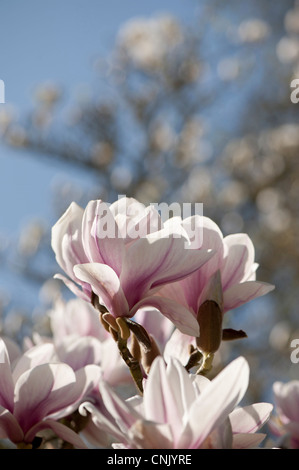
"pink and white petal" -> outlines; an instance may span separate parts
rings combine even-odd
[[[169,298],[156,296],[151,296],[145,298],[136,304],[134,308],[130,311],[133,316],[140,308],[151,307],[158,309],[161,313],[163,315],[167,318],[183,333],[187,335],[196,337],[199,336],[199,326],[197,321],[193,313],[182,305],[178,304],[175,300]]]
[[[154,308],[150,308],[139,309],[134,318],[137,323],[142,325],[154,338],[160,347],[164,349],[166,343],[170,337],[174,329],[173,323],[163,315],[162,315],[160,311]]]
[[[102,349],[101,363],[101,367],[103,372],[103,379],[112,386],[115,386],[130,382],[132,378],[127,366],[121,357],[114,341],[111,336],[101,343]]]
[[[69,207],[52,228],[51,246],[56,256],[57,261],[60,266],[68,275],[72,276],[72,266],[87,261],[83,248],[81,238],[81,228],[83,213],[83,209],[74,202],[72,202]]]
[[[64,283],[70,290],[74,294],[78,297],[85,301],[90,302],[91,292],[90,286],[89,285],[85,283],[81,283],[83,287],[83,290],[76,284],[71,280],[65,276],[61,274],[55,274],[53,279],[59,279],[63,281]]]
[[[175,448],[174,442],[169,424],[158,424],[142,420],[137,420],[134,424],[129,430],[128,434],[129,440],[133,443],[127,448],[144,449],[171,449]]]
[[[6,345],[2,338],[0,338],[0,405],[5,408],[12,412],[14,408],[14,384],[12,376],[11,367],[10,361]]]
[[[86,416],[89,412],[93,424],[98,430],[104,432],[118,440],[127,443],[127,433],[122,432],[115,417],[109,414],[109,413],[104,407],[98,408],[92,403],[87,401],[82,403],[79,408],[79,412],[82,416]]]
[[[292,421],[299,422],[299,380],[292,380],[286,383],[276,381],[273,385],[273,390],[275,402],[280,414],[283,414],[287,419]]]
[[[254,259],[255,253],[253,243],[247,234],[235,234],[229,235],[224,238],[225,253],[224,254],[225,258],[222,270],[222,274],[223,290],[227,289],[234,284],[242,282],[252,273],[252,266],[254,263]]]
[[[146,211],[146,206],[133,198],[121,197],[109,206],[111,212],[114,218],[117,223],[119,231],[124,240],[126,240],[128,233],[128,223],[140,219],[145,215]]]
[[[159,213],[151,206],[147,206],[145,210],[141,212],[136,216],[131,218],[127,218],[126,223],[126,243],[130,243],[135,241],[140,238],[145,237],[149,234],[157,231],[161,229],[162,223]]]
[[[171,361],[167,366],[162,358],[158,356],[153,363],[147,380],[144,392],[144,407],[146,420],[162,424],[169,424],[172,430],[175,443],[180,434],[184,414],[190,402],[194,401],[195,397],[195,392],[188,375],[181,364],[177,361]]]
[[[105,407],[107,411],[106,416],[111,416],[111,422],[116,424],[119,429],[119,431],[125,435],[128,431],[128,430],[137,420],[141,418],[138,412],[126,402],[119,397],[108,384],[101,380],[99,388],[103,401]]]
[[[14,414],[25,433],[34,425],[45,418],[49,414],[54,413],[65,408],[78,399],[78,391],[76,387],[76,376],[71,367],[65,364],[42,364],[23,373],[19,378],[15,386],[15,403]]]
[[[41,364],[53,362],[60,362],[56,352],[54,344],[49,342],[49,343],[40,344],[32,347],[24,353],[14,365],[13,373],[12,373],[15,384],[22,373],[23,374],[26,370],[31,369],[36,366]]]
[[[224,301],[224,312],[225,312],[238,307],[254,299],[264,295],[268,293],[274,289],[273,285],[264,282],[256,281],[247,281],[240,284],[236,284],[228,289],[223,293]]]
[[[88,447],[81,438],[78,433],[74,432],[73,430],[59,422],[49,418],[40,422],[36,425],[31,428],[26,434],[24,440],[26,442],[31,443],[36,435],[36,434],[42,432],[40,431],[51,429],[55,433],[57,437],[79,449],[87,449]]]
[[[24,435],[22,430],[18,422],[12,413],[4,407],[0,406],[0,439],[4,439],[8,438],[10,440],[15,443],[22,442]]]
[[[152,236],[139,239],[128,247],[126,254],[126,259],[121,276],[121,282],[122,286],[131,308],[137,302],[151,289],[159,287],[167,283],[176,281],[185,277],[200,268],[214,254],[203,250],[194,250],[186,249],[184,245],[186,240],[182,238],[176,238],[172,235],[167,238],[160,238]]]
[[[5,343],[11,365],[13,365],[16,360],[22,355],[22,350],[18,344],[11,338],[10,337],[5,335],[1,335],[1,337],[4,342]]]
[[[84,248],[90,262],[95,262],[110,265],[119,276],[121,271],[125,249],[124,243],[118,232],[118,227],[108,205],[100,200],[99,200],[89,202],[84,212],[82,227],[83,232],[82,236]]]
[[[102,370],[98,365],[90,364],[83,367],[75,372],[76,382],[73,386],[73,394],[74,398],[69,402],[69,404],[48,415],[51,418],[57,420],[65,416],[69,415],[78,409],[81,403],[89,398],[99,394],[98,390],[100,379],[101,381],[103,375]]]
[[[256,272],[259,266],[259,264],[255,262],[256,263],[253,263],[251,271],[248,272],[248,277],[243,279],[245,280],[243,281],[255,281],[256,279]]]
[[[233,439],[232,448],[235,449],[248,449],[257,448],[265,438],[266,434],[259,433],[251,434],[246,433],[244,434],[238,433],[240,434],[235,434],[233,435]]]
[[[202,238],[200,245],[200,248],[206,250],[213,250],[215,253],[209,262],[205,267],[206,273],[207,276],[211,275],[216,269],[219,269],[222,263],[224,249],[223,242],[223,236],[221,231],[217,224],[207,217],[196,215],[183,220],[183,226],[187,232],[189,234],[193,235],[196,231],[200,233],[200,235],[196,235],[196,238]]]
[[[164,349],[164,357],[167,363],[173,358],[178,360],[184,365],[186,365],[190,355],[189,350],[190,345],[196,346],[194,336],[190,336],[182,333],[179,329],[175,329],[170,338],[167,342]]]
[[[129,313],[128,304],[126,299],[118,277],[114,270],[110,266],[98,263],[88,263],[75,266],[74,271],[76,275],[80,280],[90,284],[93,292],[99,297],[100,303],[104,305],[110,313],[116,317],[121,316],[127,316]]]
[[[102,355],[102,346],[100,341],[96,338],[89,336],[81,336],[73,334],[65,337],[61,341],[56,347],[60,360],[59,362],[63,362],[71,366],[74,371],[76,371],[85,366],[89,364],[100,364]]]
[[[104,329],[99,321],[98,312],[91,304],[79,298],[72,299],[67,302],[60,299],[56,302],[53,309],[49,313],[51,324],[51,328],[54,340],[56,345],[60,343],[66,336],[74,334],[81,336],[91,336],[103,340],[111,335]]]
[[[257,403],[252,405],[247,406],[233,410],[229,417],[230,419],[233,433],[241,434],[244,433],[254,433],[260,429],[266,422],[268,420],[273,409],[273,405],[268,403]]]
[[[248,387],[249,375],[249,367],[247,362],[242,356],[233,361],[218,374],[211,382],[210,386],[204,388],[202,392],[192,404],[189,411],[189,419],[186,425],[186,429],[182,435],[181,448],[185,445],[186,437],[190,438],[190,430],[192,434],[192,441],[190,444],[192,448],[198,448],[208,435],[224,421],[243,397]]]

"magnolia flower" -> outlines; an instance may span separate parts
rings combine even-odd
[[[88,397],[90,392],[96,387],[100,376],[100,368],[91,365],[74,372],[71,367],[58,361],[53,347],[50,343],[34,347],[19,357],[12,366],[4,341],[0,337],[0,438],[10,440],[19,447],[34,445],[34,441],[40,432],[46,429],[51,429],[57,436],[79,448],[87,448],[78,434],[57,420],[69,415],[78,408],[80,402]]]
[[[62,299],[58,299],[49,313],[50,326],[54,341],[57,344],[67,336],[74,335],[85,337],[94,337],[102,341],[104,341],[110,337],[109,333],[103,328],[99,320],[98,313],[93,306],[79,298],[75,298],[67,301],[67,302]]]
[[[252,436],[267,420],[272,409],[272,405],[263,403],[254,405],[241,409],[236,408],[246,392],[249,376],[249,368],[245,359],[241,357],[235,360],[211,381],[201,375],[189,375],[178,360],[172,360],[166,365],[163,359],[159,357],[154,361],[145,384],[143,397],[137,396],[125,401],[118,397],[114,391],[104,382],[100,380],[100,389],[105,408],[99,409],[91,403],[83,403],[78,410],[83,414],[89,412],[95,425],[113,436],[120,442],[113,446],[117,448],[146,449],[182,449],[248,447],[256,446],[265,436]]]
[[[164,285],[182,279],[202,267],[214,254],[211,250],[201,249],[189,249],[190,239],[187,231],[183,228],[180,220],[175,220],[170,224],[163,224],[157,210],[152,206],[146,207],[134,199],[122,198],[110,205],[99,200],[89,202],[85,210],[73,202],[52,229],[52,246],[58,263],[70,278],[57,274],[75,294],[97,306],[102,311],[107,311],[116,318],[120,317],[131,318],[141,308],[150,306],[159,310],[186,334],[191,334],[198,329],[197,321],[183,305],[177,305],[173,299],[154,295]]]
[[[77,297],[66,302],[61,299],[57,301],[52,309],[49,313],[50,327],[52,333],[52,337],[42,337],[36,333],[33,336],[34,341],[33,345],[28,338],[27,341],[28,347],[31,348],[35,344],[52,343],[56,353],[58,361],[68,364],[75,371],[87,365],[92,364],[100,366],[102,370],[103,378],[112,386],[121,386],[128,383],[131,379],[128,369],[121,357],[110,334],[103,328],[99,320],[97,311],[89,304]]]
[[[216,254],[199,269],[187,277],[176,282],[162,287],[157,295],[173,299],[181,306],[187,309],[198,320],[200,333],[197,343],[198,348],[203,352],[214,353],[219,347],[223,334],[227,335],[227,339],[235,339],[239,334],[241,338],[244,332],[237,332],[233,330],[222,330],[222,324],[223,314],[229,310],[236,308],[249,301],[265,294],[272,290],[273,286],[264,282],[256,281],[256,270],[258,266],[254,259],[254,247],[248,235],[240,233],[224,237],[218,226],[210,218],[195,216],[182,221],[182,227],[188,230],[188,224],[194,224],[203,230],[202,249],[211,250]],[[195,328],[191,335],[198,338],[198,328]]]
[[[282,446],[293,449],[299,449],[299,380],[293,380],[287,383],[275,382],[273,386],[276,416],[273,417],[269,423],[270,429],[275,436],[280,437]]]

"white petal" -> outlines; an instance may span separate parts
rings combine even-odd
[[[182,305],[181,305],[174,300],[164,297],[152,296],[145,298],[138,303],[131,312],[134,313],[140,308],[153,307],[157,309],[177,327],[184,334],[196,337],[199,336],[199,326],[197,321],[195,317],[192,312]]]
[[[189,439],[190,429],[192,433],[192,448],[198,448],[200,445],[210,433],[214,429],[224,421],[243,397],[248,386],[249,374],[249,369],[247,361],[242,357],[233,361],[224,369],[211,381],[211,385],[204,388],[202,392],[190,408],[188,425],[186,426],[187,436]],[[185,443],[186,437],[182,435],[182,440],[181,445]]]
[[[256,298],[264,295],[268,293],[274,289],[273,285],[264,282],[254,281],[247,281],[240,284],[236,284],[231,287],[224,292],[224,312],[238,307]]]
[[[265,423],[269,419],[271,411],[273,410],[273,405],[268,403],[258,403],[252,405],[241,408],[237,408],[231,413],[229,417],[231,422],[233,433],[253,433],[260,429]]]
[[[224,290],[235,284],[243,281],[251,275],[253,267],[255,253],[253,243],[247,234],[232,234],[224,238],[224,242],[226,250],[226,255],[224,265],[222,271],[223,290]]]
[[[14,407],[14,384],[11,371],[11,366],[7,349],[5,343],[1,337],[0,339],[0,405],[12,412]]]
[[[99,296],[100,302],[102,304],[106,307],[109,312],[115,316],[124,316],[129,314],[128,305],[125,297],[118,277],[114,270],[110,266],[97,263],[89,263],[85,264],[74,266],[74,271],[77,277],[83,281],[90,284],[94,293]]]

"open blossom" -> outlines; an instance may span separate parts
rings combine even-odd
[[[105,407],[99,409],[91,403],[83,403],[79,410],[83,415],[87,411],[91,413],[94,424],[113,436],[119,442],[113,446],[117,448],[162,449],[236,448],[243,448],[257,446],[265,435],[254,434],[267,420],[273,407],[271,404],[262,403],[243,408],[236,408],[247,390],[249,375],[249,369],[246,360],[241,357],[235,360],[211,381],[202,376],[188,374],[179,361],[172,360],[166,365],[160,356],[154,361],[144,387],[144,397],[137,396],[124,401],[104,382],[100,381],[100,389]]]
[[[254,246],[248,235],[242,233],[229,235],[224,238],[220,229],[210,218],[195,216],[182,221],[182,226],[188,231],[188,224],[194,224],[203,229],[202,249],[211,249],[215,254],[210,260],[189,276],[176,282],[162,287],[158,294],[176,300],[177,305],[184,306],[198,321],[201,334],[197,344],[204,349],[209,348],[211,353],[218,349],[223,334],[222,327],[222,319],[225,312],[238,307],[253,299],[266,294],[275,287],[270,284],[256,280],[256,270],[258,266],[254,259],[255,255]],[[197,337],[197,328],[191,335]],[[211,332],[212,338],[208,337]]]
[[[273,383],[273,387],[275,406],[275,416],[270,420],[269,425],[270,429],[274,435],[280,438],[282,446],[292,449],[299,449],[299,380],[293,380],[287,383],[277,382]]]
[[[198,328],[196,320],[184,306],[176,304],[173,299],[155,295],[163,285],[174,282],[187,276],[202,267],[214,254],[211,250],[185,248],[191,242],[188,234],[179,220],[171,224],[163,224],[157,210],[152,206],[147,207],[132,198],[122,198],[110,205],[98,200],[89,202],[85,210],[73,202],[52,229],[52,246],[58,263],[68,276],[58,275],[76,295],[95,304],[97,298],[101,306],[116,318],[121,317],[131,318],[141,308],[150,306],[158,309],[186,334],[190,334]]]
[[[110,334],[104,329],[99,321],[97,311],[89,304],[85,302],[80,298],[72,299],[67,302],[59,301],[50,313],[50,322],[53,335],[53,341],[60,360],[68,364],[75,370],[90,364],[95,364],[101,366],[103,377],[111,386],[121,385],[131,380],[128,369],[121,357]]]
[[[0,337],[0,439],[8,439],[18,446],[32,445],[36,436],[45,429],[51,429],[57,436],[79,448],[85,448],[86,446],[78,434],[58,421],[62,418],[69,415],[78,408],[80,402],[88,397],[97,384],[100,376],[100,368],[92,365],[80,369],[76,372],[68,365],[58,361],[52,344],[46,344],[34,347],[19,357],[11,364],[8,351],[3,340]]]

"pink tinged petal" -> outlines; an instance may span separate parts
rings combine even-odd
[[[199,326],[197,321],[195,317],[192,312],[183,306],[179,304],[174,300],[165,297],[151,296],[152,297],[147,297],[139,302],[131,311],[132,315],[137,312],[139,308],[152,307],[156,308],[178,328],[184,334],[197,337],[199,334]]]
[[[201,375],[193,374],[191,375],[192,379],[193,387],[195,388],[197,397],[203,390],[205,389],[203,388],[209,387],[211,382],[208,378]]]
[[[126,402],[121,399],[105,382],[101,381],[99,387],[100,391],[105,407],[112,418],[119,428],[122,433],[127,433],[128,429],[139,419],[141,418],[138,412]]]
[[[91,289],[89,285],[85,283],[82,283],[83,290],[76,284],[71,280],[65,276],[60,274],[56,274],[55,276],[54,274],[54,279],[59,279],[63,281],[65,285],[69,288],[71,292],[81,299],[90,302],[91,294]]]
[[[174,449],[174,444],[170,426],[167,424],[158,424],[141,420],[137,420],[129,430],[128,435],[130,441],[134,444],[128,447],[133,449]]]
[[[191,344],[195,347],[195,337],[191,336],[181,333],[180,329],[175,329],[169,340],[167,342],[164,349],[164,357],[167,363],[173,358],[178,360],[184,365],[186,365],[190,356],[189,352],[189,348]]]
[[[78,409],[81,403],[89,398],[94,396],[95,392],[98,396],[98,389],[100,380],[102,377],[102,371],[100,367],[96,365],[90,364],[80,369],[75,372],[76,382],[73,386],[72,394],[72,398],[69,402],[69,404],[62,407],[56,411],[48,414],[48,417],[57,420],[65,416],[69,415]]]
[[[253,263],[251,271],[248,272],[248,277],[243,279],[245,280],[243,281],[255,281],[256,279],[256,272],[259,266],[259,264],[257,263]]]
[[[243,397],[248,387],[249,375],[249,367],[247,362],[242,356],[232,362],[213,379],[210,386],[204,388],[202,392],[191,406],[189,412],[189,420],[186,425],[186,429],[182,436],[180,443],[180,449],[187,445],[186,439],[190,439],[190,431],[192,435],[192,439],[188,446],[197,449],[211,432],[224,422],[224,421]]]
[[[103,371],[103,379],[112,386],[116,386],[125,383],[131,382],[132,377],[127,366],[121,357],[113,339],[110,337],[101,343],[102,350],[101,363],[101,367]]]
[[[157,238],[162,235],[157,231],[158,235],[155,238],[154,234],[138,240],[127,248],[126,259],[121,275],[121,283],[127,299],[131,308],[137,302],[152,289],[159,287],[167,283],[176,281],[185,277],[200,268],[213,254],[202,250],[191,250],[185,248],[186,239],[182,238],[175,238],[174,234],[166,238]]]
[[[235,434],[233,435],[233,439],[232,448],[235,449],[248,449],[257,448],[265,438],[266,434],[259,433],[253,434],[249,434],[247,433],[243,434],[239,433],[241,434]]]
[[[0,405],[5,408],[12,412],[14,407],[14,384],[12,376],[10,361],[6,345],[2,338],[0,338]]]
[[[273,285],[264,282],[254,281],[247,281],[240,284],[234,285],[224,292],[224,312],[236,308],[254,299],[264,295],[268,293],[274,289]]]
[[[153,207],[149,206],[141,213],[136,217],[132,218],[127,221],[127,242],[131,242],[139,238],[145,237],[146,235],[157,231],[161,229],[162,223],[161,219],[158,213]]]
[[[188,374],[182,365],[177,361],[173,360],[166,366],[162,358],[158,357],[153,363],[146,385],[144,393],[144,401],[145,417],[147,420],[169,425],[172,431],[174,445],[175,447],[180,437],[186,414],[190,405],[195,399],[195,392]]]
[[[19,424],[16,419],[10,411],[0,406],[0,439],[4,439],[8,438],[10,440],[15,443],[22,442],[24,434]]]
[[[224,422],[210,433],[206,440],[201,444],[200,449],[232,449],[232,443],[233,439],[231,427],[228,417]]]
[[[74,271],[77,277],[83,281],[90,284],[93,291],[99,298],[100,303],[106,307],[108,311],[116,317],[121,316],[127,316],[129,312],[128,305],[121,286],[118,276],[112,268],[106,265],[97,263],[88,263],[86,264],[74,266]]]
[[[144,236],[148,233],[147,226],[145,226],[145,222],[150,222],[151,231],[161,224],[159,213],[150,207],[145,207],[144,205],[133,198],[122,197],[110,205],[110,210],[114,217],[118,227],[119,232],[125,243],[131,243],[133,239],[139,238],[140,236]]]
[[[9,358],[11,364],[12,364],[22,355],[22,351],[19,345],[12,339],[11,338],[4,335],[1,335],[1,337],[4,342],[5,343]]]
[[[61,361],[71,366],[73,370],[77,371],[79,369],[89,364],[101,364],[102,350],[101,342],[96,338],[90,336],[82,337],[75,335],[69,335],[62,340],[59,345],[56,346],[57,352]]]
[[[277,382],[273,383],[273,389],[275,402],[280,414],[282,414],[287,418],[292,421],[299,422],[299,380],[292,380],[287,383]]]
[[[99,200],[89,202],[84,212],[82,224],[82,237],[84,249],[89,261],[106,264],[113,268],[117,275],[120,275],[125,249],[124,243],[118,232],[118,228],[115,220],[107,204]]]
[[[91,417],[87,421],[81,435],[83,436],[85,441],[87,441],[90,446],[96,449],[103,448],[109,448],[110,444],[110,440],[111,436],[109,436],[109,434],[106,430],[100,429],[95,425]]]
[[[56,303],[53,310],[50,312],[51,330],[52,330],[55,343],[58,344],[66,336],[76,334],[82,336],[92,336],[103,340],[111,335],[107,332],[106,332],[99,321],[97,310],[90,304],[80,299],[72,299],[67,302],[65,302],[60,299]]]
[[[114,417],[115,416],[110,415],[107,410],[100,409],[90,402],[83,402],[79,408],[79,412],[82,416],[86,416],[90,412],[92,422],[95,427],[100,431],[104,432],[112,436],[122,442],[128,442],[128,438],[127,433],[124,434],[120,429]],[[93,435],[95,434],[92,428]]]
[[[183,220],[183,227],[186,229],[187,233],[198,231],[201,231],[202,235],[202,239],[200,244],[200,248],[206,250],[212,250],[216,253],[211,259],[205,266],[205,274],[208,278],[215,270],[219,269],[222,262],[224,248],[223,245],[223,236],[221,231],[217,224],[207,217],[197,215]]]
[[[30,429],[27,433],[24,438],[24,442],[31,443],[38,432],[45,430],[51,429],[58,437],[71,444],[76,448],[83,449],[87,449],[86,445],[79,435],[68,427],[54,420],[50,419],[46,419],[39,423]]]
[[[266,422],[268,420],[273,409],[273,405],[268,403],[258,403],[252,405],[240,408],[233,410],[229,417],[230,419],[233,433],[254,433],[260,429]]]
[[[52,248],[55,253],[57,262],[64,271],[74,280],[73,266],[88,261],[83,249],[82,242],[82,229],[81,229],[83,213],[83,209],[73,202],[52,228],[52,237],[51,242]]]
[[[224,264],[222,271],[223,290],[227,289],[234,284],[242,282],[247,279],[252,272],[254,261],[254,256],[255,256],[253,244],[247,234],[233,234],[224,238],[224,242],[226,250]]]
[[[143,326],[154,338],[160,347],[164,349],[165,344],[170,337],[174,329],[173,323],[163,315],[161,313],[159,310],[152,308],[145,308],[138,311],[135,316],[135,321]]]
[[[46,343],[40,345],[34,346],[24,353],[15,364],[13,371],[13,379],[15,383],[16,383],[21,374],[27,370],[32,368],[38,365],[53,362],[60,362],[56,353],[54,345],[51,343]]]
[[[19,378],[15,387],[15,405],[14,414],[25,433],[34,425],[45,418],[46,416],[59,410],[63,409],[75,401],[78,397],[78,392],[75,386],[76,382],[76,377],[74,371],[67,364],[42,364],[23,373]]]

